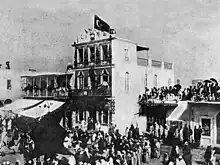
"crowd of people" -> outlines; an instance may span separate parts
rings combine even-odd
[[[139,102],[142,103],[156,100],[165,101],[178,101],[182,100],[183,101],[187,100],[196,101],[214,101],[218,100],[219,96],[218,94],[220,89],[220,87],[218,83],[215,79],[211,78],[210,80],[206,80],[202,82],[198,82],[195,86],[190,86],[187,88],[182,88],[182,86],[178,84],[177,84],[173,86],[157,88],[155,87],[150,89],[146,88],[145,93],[141,96],[140,94],[139,98]]]
[[[25,165],[34,165],[32,164],[41,165],[133,165],[150,164],[153,158],[159,159],[161,156],[161,144],[167,144],[173,146],[170,152],[165,153],[161,162],[165,165],[192,165],[192,155],[189,143],[195,143],[200,145],[201,136],[203,131],[201,126],[191,129],[186,123],[183,127],[175,123],[162,125],[155,122],[148,129],[144,134],[140,133],[138,125],[134,127],[133,123],[130,128],[126,127],[125,131],[121,133],[119,131],[115,125],[109,128],[108,132],[101,130],[100,124],[94,123],[91,119],[86,128],[84,124],[77,126],[71,130],[68,130],[68,133],[63,142],[63,146],[70,151],[71,155],[62,155],[54,153],[48,155],[44,155],[44,159],[31,157],[35,147],[34,142],[29,134],[18,131],[11,120],[2,121],[2,127],[1,137],[6,137],[8,139],[1,138],[1,147],[5,146],[24,155],[25,161]],[[209,163],[214,161],[214,151],[209,145],[204,156],[205,161]],[[10,165],[10,161],[6,161],[2,164]],[[4,136],[4,132],[6,128],[7,136]],[[17,165],[22,164],[17,161]]]
[[[150,136],[142,135],[140,134],[138,126],[131,125],[130,128],[126,128],[125,132],[122,135],[119,131],[115,126],[111,127],[107,132],[102,131],[100,125],[93,125],[89,124],[86,131],[82,128],[77,126],[73,130],[69,131],[63,142],[63,146],[68,149],[72,153],[68,156],[61,156],[55,153],[50,155],[44,155],[44,159],[42,162],[40,158],[34,159],[26,156],[26,164],[40,164],[49,165],[54,164],[65,165],[129,165],[140,165],[143,163],[150,163],[151,158],[160,158],[160,143],[157,139]]]

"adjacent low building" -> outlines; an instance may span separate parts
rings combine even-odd
[[[184,125],[185,124],[190,125],[193,130],[195,126],[201,126],[203,130],[203,131],[201,139],[201,144],[202,146],[213,145],[220,145],[220,103],[218,102],[200,102],[186,101],[182,101],[184,102],[180,102],[176,109],[173,111],[167,119],[169,121],[182,121]]]

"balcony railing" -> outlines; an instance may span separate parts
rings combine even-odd
[[[34,91],[31,90],[27,91],[23,91],[23,97],[47,98],[59,98],[75,96],[110,96],[112,95],[112,91],[111,87],[107,87],[109,88],[103,86],[95,89],[80,89],[68,90],[67,88],[55,89],[51,91],[51,90],[49,91],[46,89],[43,91],[38,90]]]
[[[74,65],[75,68],[79,68],[92,66],[96,65],[94,66],[102,66],[111,65],[112,63],[112,58],[108,58],[110,59],[102,60],[98,60],[98,59],[95,61],[88,62],[86,61],[78,63],[75,62]]]
[[[70,96],[111,96],[112,94],[112,90],[111,88],[107,88],[103,87],[104,88],[90,89],[78,89],[72,90],[69,92]]]

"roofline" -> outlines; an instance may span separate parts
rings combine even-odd
[[[206,102],[203,102],[199,101],[201,102],[193,101],[188,101],[189,104],[201,104],[206,105],[204,104],[211,105],[220,105],[220,102],[218,101],[209,102],[211,101]]]
[[[91,41],[79,43],[74,44],[73,42],[72,47],[80,46],[83,45],[87,44],[91,44],[99,42],[110,41],[115,40],[115,39],[127,42],[134,44],[138,47],[142,47],[143,49],[148,51],[150,49],[148,47],[139,45],[139,44],[131,40],[126,39],[114,36],[115,37],[111,37],[103,39]]]
[[[55,76],[58,75],[56,76],[66,75],[73,74],[71,73],[58,72],[54,72],[48,73],[50,72],[46,73],[48,72],[44,73],[46,72],[40,72],[36,73],[31,73],[23,74],[20,76],[21,78],[28,77],[32,77],[47,76]]]

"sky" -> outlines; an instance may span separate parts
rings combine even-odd
[[[39,71],[64,71],[67,63],[72,61],[72,50],[71,45],[77,37],[84,29],[92,27],[92,20],[95,13],[109,23],[111,27],[115,28],[118,36],[132,40],[150,48],[149,56],[153,59],[174,62],[176,79],[180,79],[183,84],[190,84],[192,79],[196,79],[213,77],[220,78],[220,74],[217,73],[220,68],[220,58],[219,54],[220,50],[220,0],[136,0],[113,0],[109,1],[105,0],[15,0],[1,0],[0,11],[0,56],[3,64],[6,60],[10,60],[14,69],[18,71],[28,70],[30,67]]]

